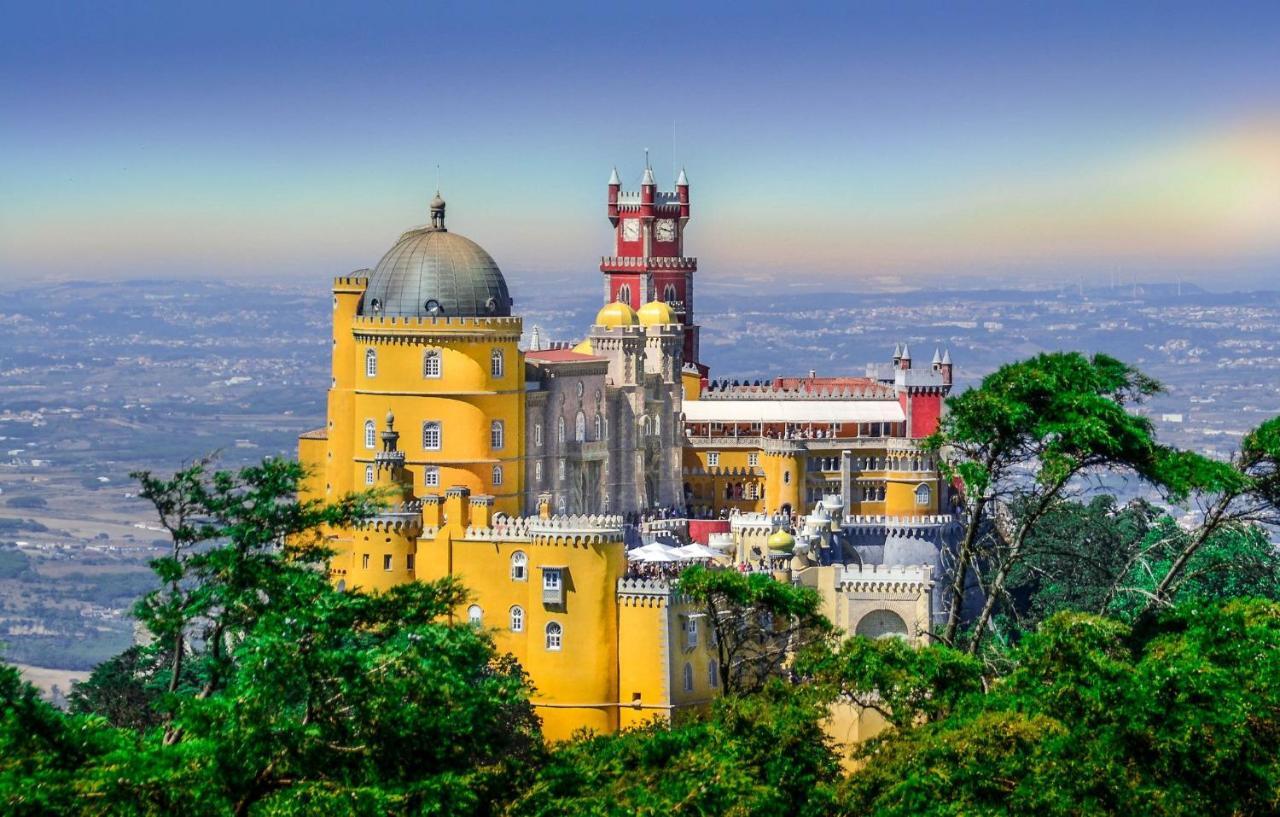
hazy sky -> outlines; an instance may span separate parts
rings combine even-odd
[[[0,280],[73,277],[206,276],[318,281],[375,263],[403,229],[424,221],[439,167],[451,227],[482,243],[510,274],[583,272],[585,286],[610,237],[604,214],[604,182],[615,163],[628,187],[637,183],[647,146],[664,187],[679,164],[688,167],[695,210],[688,243],[711,281],[823,279],[839,286],[989,274],[1052,280],[1128,277],[1255,285],[1280,269],[1280,3],[1062,2],[711,3],[257,2],[4,2],[0,27]]]

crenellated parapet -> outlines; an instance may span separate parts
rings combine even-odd
[[[355,274],[347,276],[338,276],[333,279],[333,290],[335,293],[342,292],[364,292],[367,288],[369,279],[366,275]]]
[[[434,343],[453,343],[469,340],[518,342],[522,331],[522,318],[515,316],[472,317],[462,316],[353,315],[350,320],[351,331],[356,337],[388,344],[420,345]]]
[[[915,594],[927,592],[932,586],[932,568],[927,565],[845,565],[836,578],[838,588],[842,591],[858,593],[903,594]]]
[[[896,394],[893,387],[880,383],[869,382],[855,386],[834,386],[801,384],[795,387],[781,387],[770,381],[757,381],[752,382],[722,379],[709,382],[702,391],[700,399],[715,400],[827,400],[838,401],[861,400],[896,400]]]
[[[679,592],[676,585],[668,579],[641,577],[618,578],[617,587],[617,597],[620,607],[668,607],[687,602],[691,599]]]
[[[642,271],[655,270],[697,271],[697,257],[639,256],[602,256],[600,266],[601,272],[616,271]]]

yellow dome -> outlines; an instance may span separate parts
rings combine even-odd
[[[794,549],[795,540],[793,536],[785,531],[779,530],[767,538],[767,546],[770,551],[776,551],[785,553],[789,553]]]
[[[593,353],[593,347],[590,339],[589,338],[582,341],[573,347],[572,351],[576,353],[589,355]]]
[[[638,321],[637,313],[628,305],[622,302],[614,301],[606,305],[598,312],[594,324],[603,326],[612,327],[637,325]]]
[[[638,317],[640,324],[645,326],[678,324],[674,310],[666,302],[654,301],[643,305],[638,312]]]

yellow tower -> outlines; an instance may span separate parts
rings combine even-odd
[[[379,421],[391,411],[399,421],[399,451],[414,480],[413,495],[439,494],[448,486],[464,487],[472,494],[493,497],[494,510],[519,515],[523,487],[524,421],[524,362],[518,345],[522,327],[520,318],[511,315],[512,301],[498,264],[479,245],[445,228],[445,202],[437,194],[430,207],[431,224],[406,231],[371,271],[336,279],[333,288],[332,374],[326,427],[301,436],[298,455],[311,474],[303,491],[304,497],[333,499],[378,484]],[[335,531],[335,576],[352,574],[364,565],[364,533]],[[383,570],[386,553],[380,550],[369,554],[370,571],[381,571],[378,587],[404,572],[408,553],[394,553],[391,569]]]
[[[764,505],[766,513],[799,513],[802,509],[800,488],[804,479],[805,450],[801,445],[787,441],[768,441],[763,451],[761,462],[764,471],[765,489]]]

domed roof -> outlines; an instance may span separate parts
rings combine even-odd
[[[674,310],[667,303],[660,301],[652,301],[641,306],[637,314],[640,324],[645,326],[662,325],[668,325],[678,323]]]
[[[361,311],[363,315],[478,317],[510,316],[511,300],[504,277],[492,257],[476,243],[443,227],[443,202],[432,201],[433,226],[417,228],[405,232],[391,249],[384,255],[370,275]]]
[[[591,340],[589,338],[580,342],[572,348],[572,351],[576,353],[589,355],[593,353],[593,348]]]
[[[776,551],[784,553],[788,553],[793,550],[795,543],[795,538],[790,534],[783,530],[779,530],[768,537],[766,545],[770,551]]]
[[[637,313],[627,304],[617,301],[605,305],[597,314],[594,323],[598,325],[612,327],[637,325],[638,321]]]

